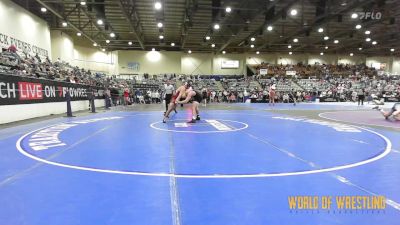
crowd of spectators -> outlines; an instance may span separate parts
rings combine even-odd
[[[274,65],[263,63],[255,67],[257,71],[256,75],[247,77],[240,75],[231,76],[205,75],[164,74],[154,75],[144,74],[140,81],[134,78],[128,79],[122,79],[117,76],[107,76],[101,73],[93,73],[89,70],[73,66],[59,59],[53,62],[48,58],[43,58],[36,55],[18,54],[14,45],[4,49],[0,53],[0,72],[21,76],[83,84],[104,87],[113,105],[124,105],[136,103],[140,104],[161,103],[164,95],[163,86],[168,80],[177,85],[190,80],[193,84],[193,88],[201,91],[208,102],[245,102],[248,98],[253,102],[267,102],[269,95],[269,89],[273,84],[276,88],[275,102],[291,102],[294,98],[298,101],[311,101],[317,98],[332,98],[338,101],[356,101],[360,93],[371,98],[399,97],[400,87],[400,79],[396,76],[379,75],[376,69],[362,65],[304,65],[300,63],[295,65]],[[259,75],[260,69],[267,69],[267,74]],[[295,71],[295,75],[288,76],[287,71]],[[135,84],[146,85],[139,87]]]

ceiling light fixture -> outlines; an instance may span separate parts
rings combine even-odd
[[[296,9],[292,9],[290,12],[290,13],[292,16],[296,16],[297,14],[298,13]]]
[[[103,20],[99,19],[97,21],[98,26],[99,25],[103,25]]]
[[[296,38],[292,40],[294,41],[293,42],[297,43],[298,41],[298,39]]]
[[[86,1],[82,1],[79,3],[83,6],[86,5]]]
[[[289,51],[289,55],[292,55],[294,53],[290,52]]]
[[[318,31],[320,33],[324,32],[324,29],[323,28],[319,28]]]
[[[157,25],[158,28],[162,28],[163,27],[163,23],[162,22],[158,22]]]
[[[358,14],[356,13],[352,13],[351,18],[354,19],[358,18]]]
[[[66,22],[62,22],[62,26],[65,27],[69,26],[68,25],[68,23]]]
[[[134,44],[130,41],[128,43],[128,45],[132,46],[130,45]]]
[[[154,4],[154,8],[157,10],[159,10],[163,7],[162,6],[161,2],[157,2]]]
[[[363,27],[359,24],[358,24],[354,27],[357,29],[361,29]]]
[[[114,38],[115,37],[115,33],[111,32],[113,33],[110,33],[110,37]]]
[[[173,48],[175,45],[175,43],[172,42],[171,45]]]
[[[227,6],[225,10],[228,14],[229,13],[232,11],[232,8],[228,6],[228,8]]]
[[[270,31],[274,30],[273,29],[273,27],[269,25],[268,27],[267,25],[267,30]]]
[[[218,24],[214,24],[214,26],[213,26],[215,30],[219,30],[220,29],[220,25]]]
[[[44,12],[42,13],[47,12],[47,9],[43,7],[41,8],[41,12]]]

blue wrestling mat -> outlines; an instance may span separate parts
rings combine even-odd
[[[201,112],[201,120],[194,124],[185,123],[191,116],[184,111],[179,111],[164,125],[160,112],[109,112],[73,118],[61,118],[0,130],[0,203],[0,224],[59,225],[91,224],[212,225],[273,225],[283,224],[332,225],[339,224],[344,225],[367,224],[394,225],[400,220],[400,179],[397,172],[400,167],[400,138],[397,132],[350,125],[336,121],[257,110],[207,110]],[[356,196],[383,197],[382,208],[340,208],[336,206],[338,196]],[[318,199],[317,207],[312,208],[310,201],[305,208],[291,206],[293,197],[312,196]],[[335,203],[329,208],[323,208],[324,196],[330,196]],[[267,109],[268,105],[258,104],[256,109]]]

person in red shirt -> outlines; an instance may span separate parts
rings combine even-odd
[[[129,94],[129,90],[126,88],[124,91],[123,95],[124,97],[124,101],[125,105],[131,104],[130,103]]]

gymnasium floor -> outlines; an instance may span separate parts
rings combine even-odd
[[[161,122],[163,109],[161,105],[120,107],[110,111],[93,114],[83,113],[74,118],[54,117],[0,127],[0,225],[79,225],[100,224],[133,225],[276,225],[280,224],[335,225],[375,224],[384,225],[398,224],[400,220],[400,122],[385,121],[378,112],[370,110],[371,106],[359,107],[352,104],[337,105],[333,104],[278,104],[273,108],[263,104],[219,104],[201,108],[201,121],[191,126],[185,123],[190,116],[187,109],[181,108],[166,125]],[[386,208],[382,210],[289,209],[288,196],[379,196],[386,196]]]

